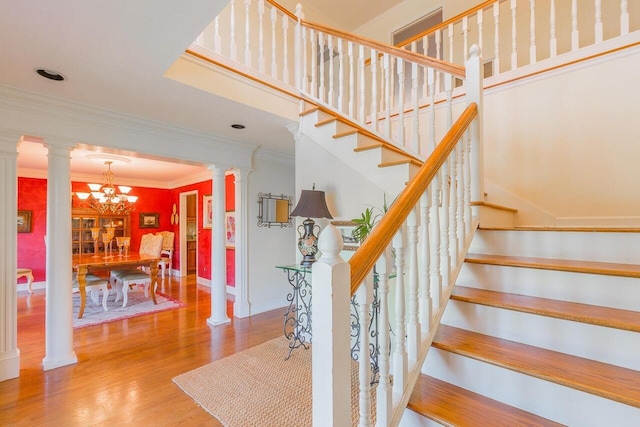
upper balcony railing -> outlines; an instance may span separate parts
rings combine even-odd
[[[400,46],[412,51],[423,52],[430,56],[458,64],[462,64],[470,46],[476,44],[480,47],[485,65],[484,71],[485,77],[498,76],[538,64],[537,69],[551,69],[555,64],[569,62],[637,42],[639,36],[631,34],[640,30],[640,4],[626,0],[591,1],[561,0],[538,1],[532,0],[489,0],[406,41]]]

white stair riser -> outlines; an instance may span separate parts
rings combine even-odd
[[[442,427],[442,424],[438,423],[423,416],[409,409],[406,409],[403,414],[402,418],[399,424],[399,427]]]
[[[402,160],[407,158],[402,154],[380,147],[378,148],[372,149],[356,152],[358,159],[362,159],[363,162],[369,163],[373,163],[377,162],[377,164]],[[340,143],[341,138],[335,143]]]
[[[527,231],[479,230],[474,239],[470,249],[470,253],[478,253],[502,255],[566,259],[635,264],[640,263],[640,233],[586,232]]]
[[[478,211],[479,223],[481,227],[513,227],[515,221],[513,212],[503,210],[484,206],[478,206]]]
[[[431,348],[423,369],[424,373],[502,402],[570,426],[626,426],[637,425],[640,418],[640,409],[532,377],[437,349]]]
[[[530,345],[624,367],[640,371],[640,333],[548,317],[451,300],[447,306],[442,323],[482,334]]]
[[[456,282],[457,285],[538,297],[630,310],[640,311],[640,279],[614,276],[556,271],[527,268],[464,263]]]
[[[317,128],[309,124],[314,119],[313,115],[304,116],[303,132],[306,136],[317,143],[343,162],[351,167],[383,190],[392,199],[404,188],[405,184],[412,177],[411,173],[415,173],[416,167],[411,168],[406,165],[402,165],[386,168],[379,168],[380,160],[362,155],[362,153],[355,153],[354,149],[360,136],[356,134],[345,136],[336,140],[332,137],[335,133],[335,127],[332,123]]]

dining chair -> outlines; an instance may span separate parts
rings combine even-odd
[[[162,280],[165,278],[165,271],[169,270],[168,271],[168,275],[171,276],[172,261],[173,257],[174,245],[174,239],[175,233],[168,231],[162,231],[155,234],[163,237],[162,248],[160,255],[163,259],[158,265],[161,269]]]
[[[138,285],[144,287],[145,296],[148,296],[148,290],[152,279],[149,273],[137,268],[135,269],[113,270],[110,273],[110,279],[112,287],[116,290],[116,302],[122,298],[123,302],[122,307],[126,307],[128,300],[128,291],[131,285]],[[142,255],[147,255],[158,258],[162,250],[162,245],[163,239],[161,235],[156,235],[149,233],[142,235],[139,252]]]
[[[99,291],[102,291],[102,306],[105,312],[108,311],[107,300],[109,295],[108,280],[90,273],[86,274],[86,281],[85,290],[94,304],[99,305]],[[77,272],[74,272],[72,278],[72,288],[79,289],[79,283],[77,277]]]

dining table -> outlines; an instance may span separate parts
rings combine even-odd
[[[86,300],[86,274],[92,271],[107,271],[121,269],[143,267],[149,267],[152,281],[149,287],[149,294],[154,304],[157,304],[155,290],[158,280],[158,265],[162,258],[149,255],[136,253],[130,253],[127,255],[120,255],[118,254],[105,256],[90,254],[73,254],[72,259],[73,268],[77,273],[77,277],[80,296],[80,308],[78,314],[78,318],[82,318],[84,312]]]

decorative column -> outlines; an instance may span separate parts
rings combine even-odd
[[[74,149],[70,143],[63,141],[56,141],[46,138],[45,146],[48,150],[47,191],[46,252],[45,358],[43,360],[43,369],[48,370],[72,364],[77,363],[77,358],[73,348],[73,333],[72,280],[71,205],[70,152]]]
[[[225,213],[226,200],[225,191],[225,168],[213,165],[208,168],[213,172],[212,182],[213,196],[213,220],[211,246],[211,316],[206,322],[212,326],[231,322],[227,314],[226,305],[226,246]]]
[[[17,346],[17,293],[16,288],[17,248],[17,145],[20,135],[5,132],[0,129],[0,326],[0,368],[0,381],[18,377],[20,369],[20,352]]]
[[[235,211],[236,229],[235,252],[235,291],[234,316],[242,318],[250,316],[250,305],[248,299],[248,226],[248,176],[252,170],[246,169],[234,169],[235,183]]]

